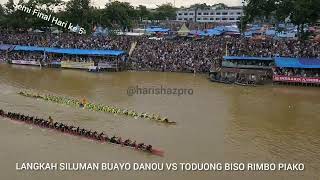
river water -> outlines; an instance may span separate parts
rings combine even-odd
[[[0,64],[0,109],[44,117],[52,116],[55,120],[96,130],[104,131],[111,135],[115,134],[124,137],[129,137],[138,141],[148,143],[165,151],[165,157],[152,156],[145,153],[111,145],[103,145],[95,142],[42,129],[23,124],[18,124],[5,119],[0,119],[0,166],[1,170],[0,179],[16,180],[20,179],[29,180],[45,179],[49,180],[64,179],[72,180],[99,179],[144,179],[151,178],[155,180],[162,179],[189,180],[197,178],[202,179],[235,179],[240,180],[257,179],[266,180],[287,179],[294,180],[320,178],[320,92],[319,88],[292,87],[267,85],[253,88],[219,84],[209,82],[206,75],[198,75],[179,73],[141,72],[122,72],[90,73],[76,70],[42,69],[35,67]],[[204,172],[166,171],[125,171],[117,172],[95,171],[16,171],[15,164],[24,162],[167,162],[241,162],[248,163],[255,162],[260,163],[264,162],[305,163],[305,171],[261,171],[257,172],[249,171],[209,171]],[[85,97],[90,101],[97,103],[108,104],[135,109],[140,112],[157,112],[177,122],[177,126],[168,126],[143,119],[134,119],[124,116],[115,116],[111,114],[88,111],[20,96],[16,92],[22,89],[31,89],[46,93],[51,93],[79,98]],[[177,96],[169,95],[141,95],[127,96],[127,87],[137,86],[145,87],[192,88],[194,93],[190,95]]]

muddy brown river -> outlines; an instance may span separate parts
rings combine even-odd
[[[76,70],[42,69],[35,67],[0,64],[0,107],[6,111],[14,111],[46,118],[51,115],[54,120],[83,127],[94,130],[104,131],[109,135],[117,135],[125,138],[129,137],[138,141],[148,143],[165,151],[164,158],[109,144],[103,144],[20,123],[16,123],[7,119],[0,118],[0,180],[7,180],[72,180],[105,179],[120,180],[131,179],[146,179],[161,180],[165,179],[182,180],[204,179],[269,180],[288,179],[292,180],[311,179],[320,178],[320,88],[314,88],[276,86],[242,87],[230,85],[218,84],[209,82],[206,75],[198,75],[179,73],[141,72],[118,72],[90,73]],[[144,171],[16,171],[16,163],[23,162],[140,162],[157,162],[161,163],[182,162],[199,163],[204,162],[241,163],[304,163],[305,169],[301,171]],[[89,111],[20,96],[16,93],[22,89],[30,89],[46,93],[51,93],[78,98],[86,97],[90,101],[110,105],[135,109],[140,112],[153,112],[164,115],[177,122],[177,126],[168,126],[143,119],[135,119],[125,116]],[[155,87],[182,88],[193,89],[193,95],[139,95],[127,96],[127,87],[138,86],[143,87]]]

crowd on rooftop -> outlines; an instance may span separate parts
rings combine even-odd
[[[281,75],[293,77],[314,77],[318,78],[320,74],[320,70],[318,69],[308,69],[286,68],[277,68],[273,70],[274,75]]]

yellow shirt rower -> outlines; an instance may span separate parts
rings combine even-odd
[[[84,107],[88,102],[86,98],[84,97],[81,101],[80,107]]]

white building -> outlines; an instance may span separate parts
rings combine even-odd
[[[176,12],[177,15],[176,18],[177,21],[183,21],[204,22],[215,22],[230,23],[234,23],[240,21],[240,18],[243,14],[243,10],[241,6],[231,7],[222,8],[220,7],[214,7],[214,6],[209,8],[203,9],[190,8],[186,9],[181,9]]]

